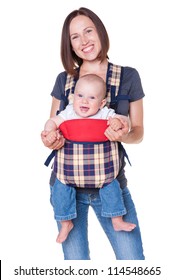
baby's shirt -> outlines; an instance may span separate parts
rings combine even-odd
[[[99,110],[96,114],[89,117],[86,118],[95,119],[107,119],[116,115],[115,111],[112,109],[106,106],[101,109],[99,109]],[[81,119],[83,118],[76,114],[73,108],[73,104],[68,104],[70,105],[67,105],[66,109],[60,112],[58,116],[65,120],[77,119]]]

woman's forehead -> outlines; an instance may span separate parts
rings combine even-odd
[[[88,27],[95,27],[94,23],[92,21],[89,17],[83,15],[79,15],[72,19],[72,20],[69,27],[70,31],[70,34],[76,33],[81,30],[83,30]]]

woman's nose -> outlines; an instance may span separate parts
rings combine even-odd
[[[83,45],[86,45],[88,43],[88,39],[86,35],[84,35],[81,37],[81,41]]]

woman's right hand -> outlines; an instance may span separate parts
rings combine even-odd
[[[50,143],[50,141],[48,141],[46,135],[47,137],[48,132],[44,131],[42,131],[41,134],[41,138],[44,145],[44,146],[49,148],[50,149],[57,150],[61,148],[63,145],[64,147],[65,139],[61,134],[53,143]]]

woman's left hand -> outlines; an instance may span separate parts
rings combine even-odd
[[[105,136],[111,141],[117,141],[121,142],[123,137],[124,136],[128,134],[130,127],[130,125],[129,118],[124,116],[118,115],[119,116],[115,116],[121,121],[122,125],[122,127],[116,131],[111,128],[111,126],[108,127],[105,132]]]

